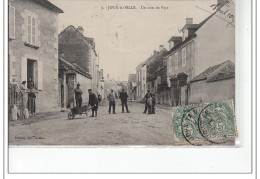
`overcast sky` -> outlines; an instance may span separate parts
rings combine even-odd
[[[185,19],[189,17],[193,18],[193,23],[199,23],[211,14],[196,7],[197,6],[210,12],[214,12],[210,6],[211,5],[216,3],[216,0],[202,0],[198,1],[192,0],[188,1],[184,0],[180,1],[171,0],[165,1],[161,0],[155,1],[133,1],[118,0],[110,1],[78,0],[49,0],[62,9],[64,13],[59,15],[59,32],[70,25],[74,25],[75,27],[82,26],[84,29],[84,36],[95,38],[96,49],[99,54],[100,60],[100,68],[104,69],[104,75],[109,74],[112,78],[122,80],[128,80],[128,74],[135,73],[135,69],[138,64],[146,60],[152,54],[153,50],[159,50],[159,45],[163,45],[168,49],[168,41],[172,35],[180,35],[178,32],[178,28],[182,28],[185,24]],[[116,9],[112,10],[107,9],[108,6],[135,6],[138,8],[134,10],[126,9],[120,10]],[[160,7],[160,9],[141,9],[141,6],[146,7]],[[169,9],[161,9],[162,6]]]

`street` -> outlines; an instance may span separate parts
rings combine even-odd
[[[150,115],[142,113],[144,109],[144,104],[131,102],[129,104],[129,109],[132,113],[121,113],[121,109],[120,102],[117,102],[116,107],[116,114],[108,114],[108,102],[105,102],[99,106],[97,117],[90,117],[91,111],[87,116],[84,114],[80,115],[76,115],[74,119],[70,120],[67,118],[68,111],[64,112],[53,112],[42,114],[37,114],[30,119],[17,121],[9,121],[9,145],[173,145],[173,138],[171,113],[169,109],[156,108],[156,114]]]

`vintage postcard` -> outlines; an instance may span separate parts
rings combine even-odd
[[[68,145],[79,146],[102,145],[145,145],[158,146],[191,145],[195,146],[208,145],[234,145],[237,135],[236,120],[234,111],[235,101],[235,0],[196,0],[192,1],[178,0],[153,0],[149,1],[143,0],[136,1],[126,0],[97,1],[91,0],[8,0],[8,7],[8,117],[8,142],[10,146],[25,145]]]

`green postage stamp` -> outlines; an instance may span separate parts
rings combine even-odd
[[[218,101],[209,103],[205,103],[196,105],[191,105],[173,108],[173,121],[174,145],[193,145],[197,146],[204,145],[233,145],[236,137],[237,137],[237,133],[235,117],[233,100],[229,100],[225,101]]]

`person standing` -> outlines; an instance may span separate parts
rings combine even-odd
[[[122,113],[124,113],[124,106],[126,109],[127,113],[130,113],[129,109],[128,111],[127,98],[128,98],[127,91],[126,93],[123,87],[121,94],[120,92],[119,98],[121,99],[122,109]]]
[[[29,118],[28,105],[28,97],[27,90],[28,90],[26,86],[26,81],[23,81],[21,85],[20,84],[20,88],[22,95],[22,111],[23,109],[22,113],[22,115],[23,113],[22,118],[28,119]]]
[[[91,105],[92,109],[92,115],[89,117],[92,117],[97,116],[98,104],[98,100],[95,94],[91,92],[93,91],[90,89],[88,90],[89,96],[89,105]]]
[[[74,90],[75,94],[76,106],[78,108],[82,106],[82,97],[81,97],[83,93],[81,89],[80,88],[80,84],[78,83],[76,88]]]
[[[145,109],[143,113],[146,113],[148,108],[148,99],[150,96],[150,90],[147,90],[147,92],[144,98],[145,102]]]
[[[109,93],[108,98],[107,96],[109,103],[109,111],[108,111],[110,115],[111,111],[111,107],[113,107],[113,114],[117,114],[115,112],[115,100],[116,100],[114,91],[111,89],[111,93]]]

